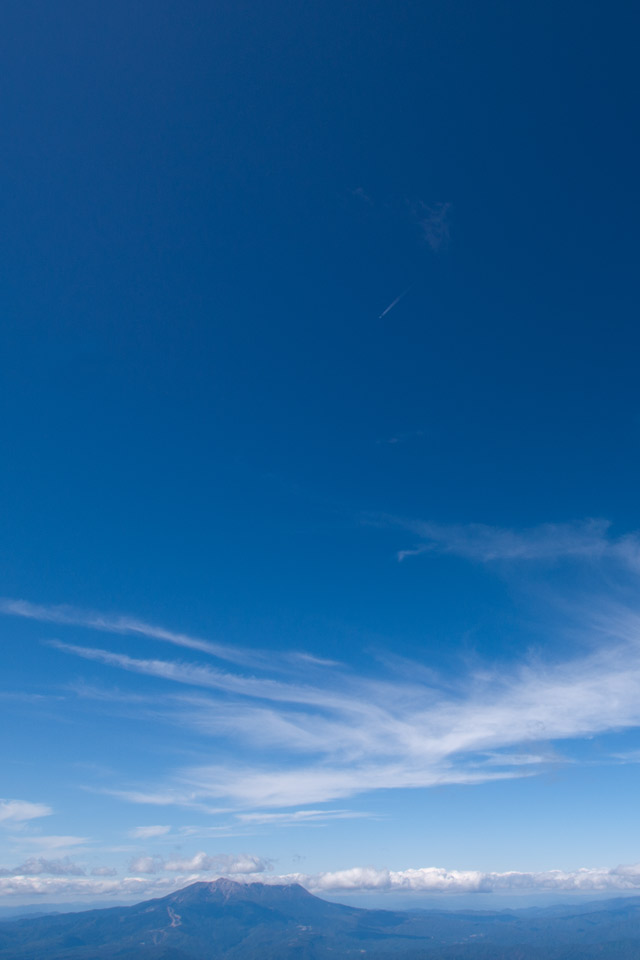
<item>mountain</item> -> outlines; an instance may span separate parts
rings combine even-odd
[[[298,885],[243,884],[222,878],[212,883],[195,883],[165,897],[129,906],[0,922],[0,960],[220,960],[322,960],[348,958],[384,960],[597,960],[637,960],[640,956],[640,897],[548,911],[459,912],[425,911],[412,913],[360,909],[322,901]]]

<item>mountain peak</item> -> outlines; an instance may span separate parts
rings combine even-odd
[[[201,884],[195,883],[192,886],[196,887],[201,885],[207,888],[212,892],[220,892],[228,896],[241,893],[247,885],[247,884],[224,877],[222,877],[210,882],[205,882]]]
[[[196,901],[228,902],[230,900],[238,900],[267,903],[271,903],[280,900],[304,899],[315,900],[313,896],[299,884],[274,884],[258,882],[241,882],[224,877],[211,881],[201,881],[195,882],[168,896],[171,901],[184,904]]]

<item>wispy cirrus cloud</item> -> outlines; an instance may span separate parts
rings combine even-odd
[[[51,815],[53,812],[52,808],[46,804],[14,799],[2,799],[0,802],[0,823],[8,824],[6,825],[23,823],[35,819]]]
[[[244,664],[255,661],[255,654],[251,651],[213,642],[170,630],[127,615],[112,616],[80,609],[70,605],[41,605],[18,599],[0,598],[0,613],[43,622],[80,627],[115,634],[140,636],[165,642],[178,646],[208,654],[230,662]]]
[[[418,540],[413,546],[397,551],[399,560],[429,552],[449,554],[484,563],[499,561],[554,561],[564,559],[595,562],[607,559],[615,559],[640,572],[640,535],[632,533],[617,537],[611,535],[611,523],[602,519],[589,519],[573,523],[547,524],[518,530],[475,523],[460,525],[443,525],[424,521],[390,517],[378,517],[376,521],[411,531]]]
[[[431,787],[446,784],[473,784],[534,775],[570,758],[572,741],[640,727],[640,618],[634,609],[581,603],[576,630],[582,635],[571,656],[527,655],[495,665],[466,664],[453,676],[441,677],[427,664],[412,665],[403,659],[386,658],[385,673],[357,671],[333,662],[317,665],[304,657],[289,658],[290,676],[271,676],[262,657],[260,671],[249,674],[199,661],[139,657],[91,646],[53,641],[58,651],[108,669],[146,676],[163,694],[126,702],[128,710],[146,711],[199,733],[199,757],[188,766],[170,770],[155,782],[102,784],[100,789],[133,803],[158,806],[176,805],[232,818],[226,829],[252,823],[247,815],[267,817],[262,824],[283,825],[312,820],[314,810],[367,792]],[[416,549],[455,554],[478,563],[569,560],[598,565],[613,559],[634,572],[638,554],[636,535],[612,536],[609,524],[599,519],[570,524],[547,524],[518,532],[480,524],[448,526],[385,517],[378,522],[412,531],[419,539]],[[209,761],[207,739],[218,744],[216,764]],[[221,760],[220,743],[228,749]]]
[[[340,665],[335,661],[300,650],[277,651],[266,651],[214,642],[146,622],[130,615],[113,615],[84,610],[69,604],[51,605],[37,604],[20,599],[0,597],[0,614],[46,623],[68,626],[125,636],[143,637],[195,651],[235,665],[260,671],[267,670],[284,674],[295,673],[303,663],[309,670],[316,669],[320,671]],[[38,694],[20,694],[19,696],[30,699],[41,698]],[[16,697],[15,693],[0,695]]]
[[[274,808],[290,808],[309,803],[317,804],[350,798],[365,793],[391,789],[441,786],[447,784],[470,784],[509,779],[523,774],[513,771],[494,772],[458,769],[452,764],[425,763],[421,764],[408,762],[403,756],[398,762],[386,763],[371,759],[350,767],[334,764],[310,764],[283,770],[279,767],[266,766],[261,770],[253,766],[239,769],[233,766],[204,766],[181,770],[177,777],[198,795],[214,799],[225,797],[238,808],[251,808],[261,805]]]
[[[22,834],[18,837],[12,838],[20,845],[26,845],[46,851],[61,850],[73,848],[85,845],[89,842],[91,838],[71,835],[33,835],[31,836]]]
[[[532,658],[493,669],[477,667],[455,681],[439,685],[433,672],[380,680],[334,670],[326,687],[223,674],[204,665],[142,660],[98,650],[61,645],[64,652],[123,670],[145,673],[166,684],[213,689],[225,699],[188,692],[176,699],[164,698],[174,717],[217,739],[242,744],[251,761],[196,764],[177,771],[168,781],[153,788],[118,789],[119,795],[135,803],[174,804],[219,811],[285,808],[326,803],[374,790],[426,787],[450,783],[467,784],[532,775],[562,761],[561,753],[534,748],[539,742],[562,742],[640,726],[640,634],[622,618],[601,647],[593,644],[580,655],[561,661]]]
[[[171,831],[171,827],[168,825],[151,825],[147,826],[139,826],[129,831],[129,837],[136,839],[151,839],[165,836]]]
[[[419,228],[423,240],[428,246],[432,252],[436,253],[446,248],[449,243],[451,234],[451,222],[452,204],[448,202],[442,202],[426,203],[422,201],[416,201],[409,205],[411,213]]]
[[[315,810],[299,810],[282,813],[278,813],[259,811],[248,813],[239,813],[235,815],[237,820],[243,823],[252,824],[285,825],[303,825],[311,823],[323,823],[333,820],[370,818],[372,815],[366,812],[336,809],[319,809]]]
[[[63,652],[74,654],[85,659],[97,661],[106,665],[118,667],[124,670],[192,686],[210,688],[260,699],[330,706],[334,699],[329,691],[302,684],[293,684],[278,680],[233,674],[206,665],[156,659],[141,659],[105,650],[52,641],[50,645]],[[357,705],[352,709],[357,710]]]

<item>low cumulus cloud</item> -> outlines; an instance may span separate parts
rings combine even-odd
[[[157,856],[142,856],[134,859],[129,863],[129,868],[132,873],[146,874],[159,874],[164,872],[187,873],[199,872],[220,875],[250,875],[261,874],[272,869],[273,861],[260,857],[246,854],[234,855],[219,854],[211,856],[202,851],[191,857],[175,857],[168,859]]]
[[[298,883],[315,893],[377,890],[434,893],[512,892],[537,891],[579,892],[634,891],[640,890],[640,864],[609,867],[581,868],[571,872],[555,869],[538,872],[507,871],[503,872],[486,872],[466,870],[449,870],[437,867],[410,868],[397,871],[368,866],[310,874],[298,873],[282,875],[258,876],[262,871],[249,872],[250,858],[237,873],[246,874],[245,882]],[[183,861],[182,866],[186,868],[198,859]],[[220,874],[231,874],[233,870],[225,870]]]
[[[129,869],[131,873],[138,874],[156,874],[164,871],[164,860],[158,856],[139,856],[131,860],[129,864]]]
[[[72,897],[112,897],[136,902],[152,896],[168,894],[188,882],[192,878],[185,878],[181,883],[172,878],[150,882],[146,878],[135,877],[127,877],[119,879],[81,878],[68,878],[45,876],[14,876],[10,878],[0,878],[0,897],[14,897],[18,898],[35,896],[54,899]]]
[[[445,893],[548,891],[573,892],[640,891],[640,864],[610,868],[584,868],[573,871],[551,870],[544,872],[489,872],[448,870],[434,867],[409,869],[398,871],[361,867],[312,875],[296,874],[290,877],[315,892],[363,891],[367,890]]]
[[[56,876],[73,876],[78,877],[87,875],[85,869],[81,866],[73,862],[67,857],[60,859],[47,859],[43,857],[35,857],[27,860],[18,866],[11,868],[0,868],[0,877],[49,875]]]
[[[218,855],[211,857],[200,851],[194,857],[185,859],[177,858],[167,861],[166,869],[172,871],[198,871],[213,872],[232,875],[240,875],[262,873],[271,869],[274,863],[268,859],[243,854],[238,856]]]
[[[258,882],[273,884],[298,883],[317,895],[338,895],[366,891],[414,893],[418,895],[443,894],[550,892],[561,893],[640,893],[640,864],[609,867],[588,867],[570,871],[556,869],[540,872],[486,872],[463,870],[451,870],[435,867],[410,868],[396,871],[368,866],[312,874],[296,873],[281,875],[264,875],[260,872],[241,874],[245,883]],[[170,876],[165,872],[153,877],[138,874],[115,879],[62,875],[41,875],[0,877],[0,897],[35,895],[57,897],[113,897],[135,901],[155,896],[162,896],[195,881],[210,881],[220,876],[233,874],[230,869],[213,875],[208,872],[188,872]],[[174,861],[189,867],[197,858],[187,861]],[[249,866],[252,858],[248,858],[244,866]]]

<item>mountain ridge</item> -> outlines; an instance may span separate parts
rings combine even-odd
[[[260,899],[273,899],[273,894],[269,891],[277,891],[277,896],[291,898],[309,898],[313,900],[320,900],[298,883],[284,884],[268,884],[258,881],[245,883],[224,877],[220,877],[213,881],[198,881],[167,895],[166,899],[174,898],[181,901],[185,899],[209,899],[216,900],[220,899],[229,900],[241,898]]]
[[[640,955],[640,898],[616,899],[608,909],[599,902],[595,909],[570,907],[565,914],[543,916],[526,911],[436,911],[404,912],[351,907],[322,900],[298,884],[241,883],[226,877],[213,881],[199,881],[164,896],[127,907],[116,907],[0,922],[0,960],[174,960],[331,960],[367,957],[382,960],[569,960],[593,956],[603,960],[636,960]]]

